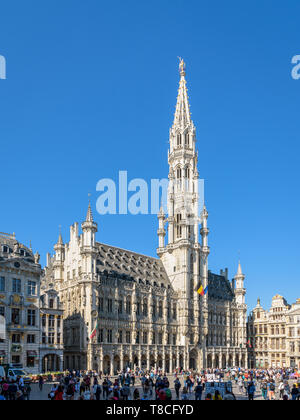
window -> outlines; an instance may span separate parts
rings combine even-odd
[[[156,344],[156,336],[154,332],[152,334],[152,344]]]
[[[137,309],[136,313],[139,317],[141,310],[141,306],[140,302],[137,302]]]
[[[20,344],[21,342],[21,335],[19,334],[13,334],[12,337],[12,343],[16,344]]]
[[[140,342],[140,334],[138,331],[136,334],[136,344],[139,344]]]
[[[49,308],[52,309],[54,308],[54,300],[52,297],[49,301]]]
[[[129,315],[131,314],[131,299],[129,298],[127,298],[126,305],[126,314]]]
[[[0,277],[0,292],[5,292],[5,277]]]
[[[49,318],[49,329],[53,329],[55,325],[55,317],[54,315],[50,315]]]
[[[27,356],[27,367],[31,368],[34,367],[35,361],[34,357]]]
[[[177,337],[175,333],[173,336],[173,345],[175,346],[177,342]]]
[[[19,279],[13,279],[13,285],[12,289],[13,293],[21,293],[21,280]]]
[[[48,342],[50,345],[53,345],[54,343],[55,334],[53,333],[49,333]]]
[[[175,304],[173,307],[173,319],[176,320],[177,318],[177,310]]]
[[[12,364],[16,365],[19,364],[20,364],[20,356],[16,355],[13,355],[12,358]]]
[[[163,338],[163,334],[161,333],[159,333],[159,345],[162,345]]]
[[[30,281],[28,281],[28,285],[27,294],[31,296],[36,296],[37,292],[36,282]]]
[[[42,327],[46,327],[46,315],[44,315],[46,314],[42,315]]]
[[[121,300],[119,301],[118,310],[118,314],[122,314],[123,312],[123,301]]]
[[[161,301],[159,304],[159,317],[163,317],[163,304]]]
[[[143,302],[143,316],[147,317],[148,315],[148,308],[147,301],[146,298]]]
[[[61,316],[58,316],[57,319],[57,328],[59,329],[61,326]]]
[[[46,344],[46,333],[43,332],[42,335],[42,344]]]
[[[123,340],[123,335],[122,330],[119,330],[118,337],[118,343],[121,344],[122,344]]]
[[[129,344],[131,343],[131,332],[130,331],[126,331],[126,343]]]
[[[0,316],[6,317],[5,316],[5,307],[1,306],[0,309]]]
[[[112,299],[108,299],[107,304],[107,311],[108,313],[112,313],[112,308],[113,304]]]
[[[36,311],[34,310],[28,310],[27,315],[27,325],[30,326],[34,326],[32,327],[36,326]]]
[[[17,325],[21,324],[20,323],[20,310],[16,308],[12,308],[11,316],[12,324]]]
[[[61,344],[61,333],[57,333],[57,344]]]
[[[99,312],[103,312],[104,310],[104,301],[103,297],[100,297],[99,300]]]
[[[104,337],[103,333],[103,329],[100,329],[98,335],[98,341],[99,345],[101,342],[102,344],[104,340],[103,336]]]
[[[112,343],[112,331],[113,330],[109,329],[107,331],[107,343]]]
[[[148,344],[148,334],[149,333],[145,332],[143,334],[143,344]]]
[[[30,335],[32,334],[28,335],[27,336],[27,343],[30,344],[34,344],[35,342],[35,335]]]

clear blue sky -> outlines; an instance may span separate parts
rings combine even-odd
[[[211,245],[210,269],[215,271],[228,266],[232,277],[237,269],[239,249],[246,280],[248,305],[253,308],[259,295],[264,306],[269,306],[272,296],[277,293],[284,294],[290,303],[300,296],[299,240],[300,236],[299,155],[300,151],[299,130],[300,82],[291,78],[291,58],[300,52],[299,1],[284,1],[265,0],[237,1],[161,0],[157,1],[47,0],[11,0],[1,3],[0,52],[7,59],[7,80],[0,80],[1,197],[0,218],[0,231],[16,232],[17,238],[40,252],[44,264],[46,251],[52,251],[61,224],[65,241],[69,236],[69,225],[85,218],[88,192],[92,192],[94,212],[97,197],[96,182],[103,177],[116,178],[119,170],[128,170],[130,178],[158,178],[167,176],[168,131],[173,117],[178,86],[178,55],[187,61],[187,75],[193,120],[197,126],[200,176],[205,179]],[[157,222],[155,216],[100,216],[95,214],[99,227],[98,240],[146,254],[155,255]]]

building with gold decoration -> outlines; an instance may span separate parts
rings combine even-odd
[[[269,311],[263,309],[259,298],[256,306],[251,313],[248,319],[249,357],[249,362],[251,369],[256,367],[263,368],[290,367],[300,369],[300,298],[294,305],[289,305],[285,299],[279,295],[275,295],[272,300],[272,304]]]
[[[64,357],[63,334],[63,308],[57,291],[53,288],[53,284],[50,283],[47,288],[45,284],[41,284],[40,310],[40,372],[61,372],[64,367],[63,359]]]
[[[39,368],[40,323],[39,308],[41,267],[39,263],[40,257],[38,253],[34,255],[31,249],[23,245],[17,241],[14,235],[0,233],[0,315],[6,320],[6,330],[5,339],[0,341],[0,364],[11,364],[17,366],[22,366],[29,373],[39,373]]]

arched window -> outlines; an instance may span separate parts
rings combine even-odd
[[[182,173],[181,168],[177,168],[176,174],[177,178],[177,179],[181,179],[182,177]]]
[[[143,316],[145,316],[145,318],[148,314],[148,308],[147,299],[144,299],[143,302],[143,307],[142,312],[143,310]]]
[[[189,147],[189,134],[185,134],[185,146]]]
[[[159,317],[163,317],[163,303],[161,300],[159,303]]]
[[[182,215],[181,214],[177,214],[176,216],[176,220],[177,226],[176,225],[177,238],[181,238],[182,236],[182,226],[180,224],[182,219]]]
[[[127,315],[131,315],[131,298],[128,296],[126,300],[126,313]]]
[[[180,147],[181,145],[181,136],[179,133],[177,136],[177,147]]]

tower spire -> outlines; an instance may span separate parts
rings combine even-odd
[[[87,214],[86,218],[86,222],[93,222],[93,216],[92,212],[91,203],[89,202]]]
[[[179,83],[179,87],[176,108],[174,122],[173,127],[181,130],[182,131],[189,125],[192,123],[189,103],[185,76],[186,74],[186,65],[183,59],[179,58],[180,61],[179,66],[179,71],[181,78]]]
[[[90,199],[91,195],[89,192],[88,196],[89,198],[89,202],[88,209],[86,219],[85,221],[88,222],[94,223],[92,222],[94,222],[93,217],[91,205],[91,201]]]

